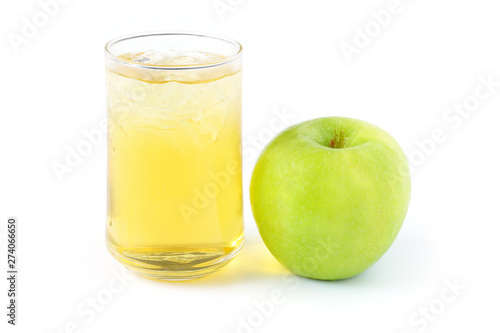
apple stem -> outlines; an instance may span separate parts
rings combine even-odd
[[[337,133],[337,130],[334,130],[334,139],[332,140],[330,140],[330,147],[335,149],[340,148],[344,148],[348,139],[348,138],[345,137],[344,132],[345,131],[340,131],[340,134]]]

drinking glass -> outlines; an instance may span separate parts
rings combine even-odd
[[[131,35],[113,40],[106,45],[106,75],[108,118],[108,203],[106,243],[109,250],[116,259],[127,267],[146,277],[163,280],[187,280],[201,277],[219,270],[237,254],[243,243],[241,140],[241,63],[242,46],[237,42],[223,37],[198,33],[180,32],[161,32]]]

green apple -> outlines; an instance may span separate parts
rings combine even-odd
[[[349,278],[363,272],[380,259],[393,243],[402,225],[409,206],[411,188],[409,166],[403,151],[394,138],[382,129],[361,120],[338,117],[329,117],[307,121],[284,130],[269,143],[260,155],[253,172],[250,187],[250,197],[253,214],[263,240],[270,251],[280,263],[296,274],[315,279],[334,280]]]

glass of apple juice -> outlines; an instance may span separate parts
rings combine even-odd
[[[231,260],[239,251],[243,243],[241,141],[241,45],[233,40],[213,35],[179,32],[161,32],[131,35],[113,40],[106,45],[106,77],[108,116],[108,207],[106,227],[106,244],[113,256],[126,267],[145,277],[161,280],[187,280],[202,277],[217,271]]]

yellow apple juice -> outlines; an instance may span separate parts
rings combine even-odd
[[[181,280],[203,276],[218,268],[238,252],[243,240],[241,155],[241,70],[237,64],[215,66],[204,69],[174,69],[176,64],[196,66],[197,58],[182,56],[168,58],[153,64],[161,69],[135,67],[114,63],[107,65],[106,76],[108,95],[108,196],[107,245],[113,255],[126,266],[148,277],[171,280]],[[138,53],[120,55],[123,62],[133,62],[138,59],[140,65],[153,57]]]

